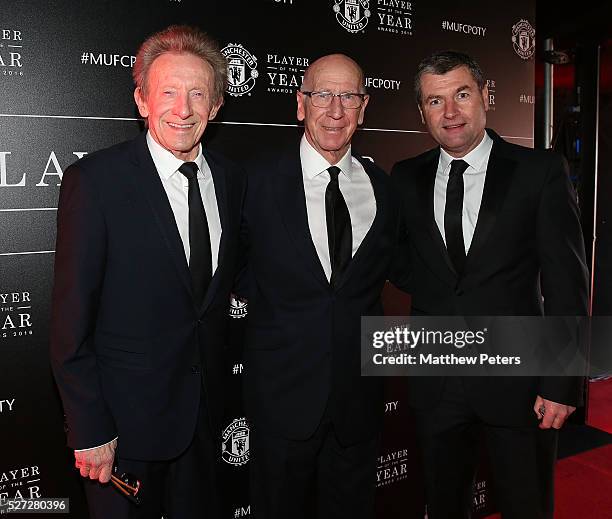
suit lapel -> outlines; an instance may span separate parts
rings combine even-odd
[[[417,188],[418,194],[417,198],[420,202],[420,209],[424,224],[431,239],[433,246],[445,263],[441,268],[436,269],[441,278],[451,285],[455,285],[457,275],[436,222],[434,212],[434,190],[436,175],[440,153],[438,147],[422,165],[419,177],[417,181]]]
[[[389,209],[386,197],[385,187],[381,179],[374,174],[374,169],[372,164],[369,160],[356,156],[355,157],[362,165],[370,180],[373,190],[375,199],[376,209],[375,217],[370,228],[356,252],[354,256],[349,263],[336,289],[340,289],[356,270],[362,258],[369,258],[369,251],[384,230],[384,224],[387,218],[386,214]]]
[[[222,271],[225,267],[224,259],[228,241],[230,224],[229,219],[227,188],[227,175],[224,167],[217,161],[215,161],[207,150],[203,150],[203,154],[205,159],[208,164],[212,174],[214,185],[222,232],[219,246],[217,268],[209,286],[199,313],[203,313],[210,304],[217,289],[219,281],[222,277]]]
[[[179,277],[188,292],[192,295],[191,278],[183,246],[171,207],[146,143],[146,131],[134,140],[134,149],[133,160],[136,167],[133,169],[136,192],[142,193],[146,199],[152,211],[156,223],[170,254]]]
[[[273,181],[276,199],[283,222],[287,229],[289,237],[298,250],[299,254],[314,277],[321,283],[329,287],[329,283],[319,259],[316,249],[311,236],[308,220],[305,195],[299,149],[295,149],[290,153],[285,154],[278,162],[278,172]]]
[[[496,134],[491,133],[494,142],[488,162],[484,188],[476,226],[466,261],[466,272],[473,263],[489,237],[494,226],[500,209],[504,201],[510,185],[515,167],[515,161],[503,156],[500,150],[504,143]]]

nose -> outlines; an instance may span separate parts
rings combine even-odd
[[[344,114],[344,108],[341,103],[340,97],[335,95],[332,99],[331,103],[327,110],[327,114],[331,117],[336,118],[341,118]]]
[[[191,99],[188,93],[180,93],[176,98],[174,106],[174,113],[183,119],[188,118],[192,113]]]
[[[458,111],[456,103],[454,99],[450,99],[445,102],[444,109],[444,114],[445,118],[451,119],[455,117],[456,116]]]

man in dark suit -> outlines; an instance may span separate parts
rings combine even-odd
[[[307,70],[297,98],[297,117],[304,122],[304,135],[298,144],[249,164],[247,197],[243,217],[251,277],[245,359],[245,404],[251,425],[252,502],[257,518],[351,517],[356,518],[372,517],[377,449],[383,411],[382,383],[380,379],[360,377],[360,316],[382,314],[380,295],[386,278],[396,219],[387,175],[371,162],[351,153],[351,137],[363,119],[369,98],[365,91],[363,70],[345,55],[328,55],[313,62]]]
[[[51,360],[66,415],[69,446],[75,450],[75,464],[83,477],[107,483],[115,462],[118,474],[129,473],[141,479],[140,506],[135,506],[110,486],[95,482],[85,485],[92,518],[216,517],[214,472],[223,388],[222,361],[230,287],[234,279],[241,205],[245,183],[244,175],[224,158],[203,148],[200,141],[209,120],[215,116],[222,103],[226,80],[226,63],[215,42],[193,27],[173,26],[148,38],[139,50],[134,68],[135,98],[141,115],[147,120],[148,131],[133,139],[85,157],[66,170],[60,193],[51,339]]]
[[[391,175],[402,200],[402,237],[407,243],[406,263],[411,270],[412,312],[417,315],[477,315],[488,316],[587,315],[587,269],[575,195],[570,184],[564,160],[554,152],[533,150],[507,143],[491,130],[485,130],[488,93],[481,69],[473,59],[462,53],[446,51],[432,55],[419,65],[415,83],[417,101],[425,124],[440,146],[414,158],[395,164]],[[429,519],[470,517],[472,487],[479,436],[484,432],[493,474],[497,503],[504,518],[552,518],[553,497],[552,490],[557,432],[578,403],[578,381],[570,378],[536,377],[415,377],[410,380],[410,401],[417,410],[417,420],[424,461]]]

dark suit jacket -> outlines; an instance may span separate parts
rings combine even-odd
[[[145,460],[160,460],[175,457],[187,447],[193,437],[201,398],[213,430],[219,429],[223,388],[222,352],[224,347],[230,287],[235,273],[240,214],[245,182],[244,174],[218,154],[205,151],[205,157],[212,170],[222,229],[218,266],[202,306],[197,309],[192,296],[191,279],[182,244],[170,205],[147,147],[144,133],[134,140],[88,155],[67,169],[63,177],[58,212],[58,228],[50,346],[52,365],[66,414],[69,446],[76,449],[93,447],[109,441],[118,435],[118,452],[121,457]]]
[[[293,439],[306,439],[317,429],[327,405],[339,440],[348,445],[372,437],[379,431],[383,412],[382,379],[360,377],[360,316],[382,315],[381,291],[385,281],[396,230],[396,209],[392,202],[388,176],[371,162],[358,157],[370,178],[376,200],[376,215],[372,225],[336,289],[331,288],[318,257],[309,229],[298,144],[281,155],[251,163],[248,169],[248,188],[243,218],[251,277],[245,359],[245,402],[249,418],[256,426],[283,437]]]
[[[414,158],[397,163],[392,170],[393,182],[402,199],[402,240],[406,243],[405,260],[411,269],[411,281],[407,289],[412,295],[413,314],[432,315],[532,316],[542,314],[568,316],[587,315],[588,274],[575,194],[568,179],[566,162],[556,153],[530,149],[508,143],[492,131],[487,130],[494,142],[488,164],[484,190],[476,227],[462,277],[455,273],[434,218],[433,189],[440,151],[436,148]],[[533,420],[533,405],[537,394],[556,402],[575,404],[578,393],[575,379],[558,378],[502,377],[495,378],[469,377],[464,380],[469,397],[480,413],[493,423],[523,423]],[[442,379],[414,377],[411,381],[411,403],[420,409],[434,405],[442,389]]]

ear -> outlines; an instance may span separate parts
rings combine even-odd
[[[368,104],[370,97],[371,96],[367,95],[364,98],[362,105],[360,108],[360,111],[358,121],[359,126],[363,123],[365,112],[366,107]]]
[[[485,111],[488,111],[489,109],[489,98],[488,87],[485,85],[482,91],[482,95],[484,104]]]
[[[298,121],[304,121],[305,117],[305,108],[304,104],[305,102],[305,98],[304,94],[300,91],[299,90],[296,92],[297,108],[297,117]]]
[[[143,118],[147,118],[149,114],[147,103],[144,95],[143,95],[141,87],[137,87],[134,92],[134,99],[137,105],[140,114]]]
[[[422,123],[423,124],[425,125],[426,124],[424,116],[422,109],[420,105],[417,105],[420,115]]]
[[[208,120],[213,120],[217,114],[219,110],[223,104],[223,99],[221,99],[221,100],[214,104],[209,111]]]

